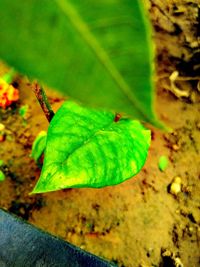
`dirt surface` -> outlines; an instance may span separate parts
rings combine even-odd
[[[200,267],[200,196],[200,108],[198,86],[198,73],[193,74],[193,79],[188,79],[192,75],[179,67],[181,62],[187,65],[192,62],[186,57],[175,57],[170,61],[170,49],[166,50],[161,49],[161,42],[157,47],[158,51],[157,82],[157,92],[156,109],[160,118],[174,130],[170,133],[164,133],[152,128],[152,142],[147,161],[139,175],[119,185],[100,189],[69,189],[45,194],[29,195],[40,175],[40,169],[30,156],[32,143],[38,133],[42,130],[47,130],[48,123],[26,79],[18,78],[15,83],[20,92],[20,102],[5,110],[0,109],[0,123],[5,124],[5,138],[0,143],[0,160],[4,160],[4,165],[1,167],[6,176],[5,180],[0,183],[0,207],[13,212],[31,223],[80,247],[95,254],[110,260],[119,266],[132,267]],[[55,112],[63,100],[60,96],[50,91],[47,91],[51,103]],[[158,165],[159,158],[164,155],[168,157],[169,163],[165,171],[160,171]],[[181,77],[186,79],[170,80],[170,75],[177,70],[181,73]],[[28,105],[28,111],[24,119],[20,116],[19,110],[23,105]],[[0,75],[6,72],[5,66],[1,65]],[[157,29],[156,38],[159,39],[161,29]],[[189,91],[188,95],[180,95],[180,92]],[[196,53],[196,48],[192,51]]]

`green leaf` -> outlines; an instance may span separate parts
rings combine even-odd
[[[159,159],[158,166],[161,172],[162,170],[162,172],[165,171],[168,166],[168,164],[169,162],[167,157],[163,155],[163,157],[162,155]]]
[[[4,181],[6,177],[2,170],[0,170],[0,181]]]
[[[89,0],[85,1],[79,0],[34,0],[24,1],[18,0],[12,1],[0,0],[0,38],[1,42],[0,51],[0,57],[21,72],[39,80],[71,97],[89,105],[105,108],[128,114],[134,118],[149,122],[157,126],[162,127],[155,115],[153,107],[152,63],[153,59],[152,44],[150,39],[151,31],[144,9],[140,0],[126,0],[122,1],[114,0]]]
[[[30,106],[26,104],[26,105],[21,106],[19,110],[19,115],[24,119],[26,119],[27,114],[29,107]]]
[[[92,187],[96,188],[118,184],[130,178],[134,175],[138,173],[144,164],[150,143],[150,131],[145,129],[137,120],[121,119],[115,123],[115,117],[113,113],[84,108],[73,102],[67,101],[62,105],[53,118],[50,124],[47,135],[47,142],[45,152],[44,164],[40,178],[32,193],[38,193],[52,191],[67,188]]]
[[[1,168],[4,164],[4,161],[2,160],[0,160],[0,166]]]
[[[31,157],[37,162],[38,162],[45,149],[46,145],[47,133],[45,131],[41,131],[37,136],[34,141],[32,146],[32,150]]]
[[[1,78],[7,83],[10,84],[13,80],[14,76],[16,75],[16,71],[13,69],[12,69]]]

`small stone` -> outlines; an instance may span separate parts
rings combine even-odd
[[[24,135],[26,137],[30,137],[31,135],[31,133],[29,132],[25,132]]]
[[[181,185],[176,183],[172,183],[170,188],[170,192],[171,194],[176,195],[181,192]]]
[[[0,132],[4,130],[5,130],[5,125],[1,123],[0,124]]]
[[[178,267],[184,267],[183,263],[182,263],[180,258],[178,257],[176,257],[174,261],[175,261],[175,266]]]
[[[182,179],[178,176],[174,178],[174,182],[178,184],[181,184],[182,183]]]
[[[162,249],[162,254],[161,252],[162,256],[163,257],[171,257],[172,254],[170,250],[166,249]]]
[[[170,186],[170,193],[174,195],[176,195],[181,192],[181,185],[182,181],[180,177],[175,177],[173,181]]]
[[[178,151],[180,148],[177,144],[173,144],[172,147],[172,148],[174,151]]]
[[[189,232],[191,232],[192,233],[194,229],[192,228],[194,227],[189,227]]]

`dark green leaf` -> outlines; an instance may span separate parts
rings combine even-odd
[[[122,1],[114,0],[51,0],[34,0],[24,1],[18,0],[12,1],[0,0],[0,38],[1,42],[0,51],[0,57],[23,73],[38,79],[68,95],[87,104],[106,108],[120,112],[124,112],[136,119],[140,119],[161,127],[155,116],[153,108],[152,63],[152,45],[150,39],[150,28],[144,14],[140,0],[126,0]]]
[[[44,163],[41,176],[33,192],[38,193],[52,191],[60,189],[78,187],[101,187],[118,184],[138,173],[144,164],[150,143],[150,131],[145,129],[138,121],[126,119],[121,119],[117,122],[114,121],[115,116],[110,112],[98,111],[91,109],[84,108],[70,101],[64,103],[55,115],[49,126],[46,145]]]

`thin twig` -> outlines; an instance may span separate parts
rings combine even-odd
[[[33,90],[44,113],[48,121],[50,122],[54,115],[54,111],[53,111],[46,95],[44,90],[38,83],[34,83],[33,88]]]

